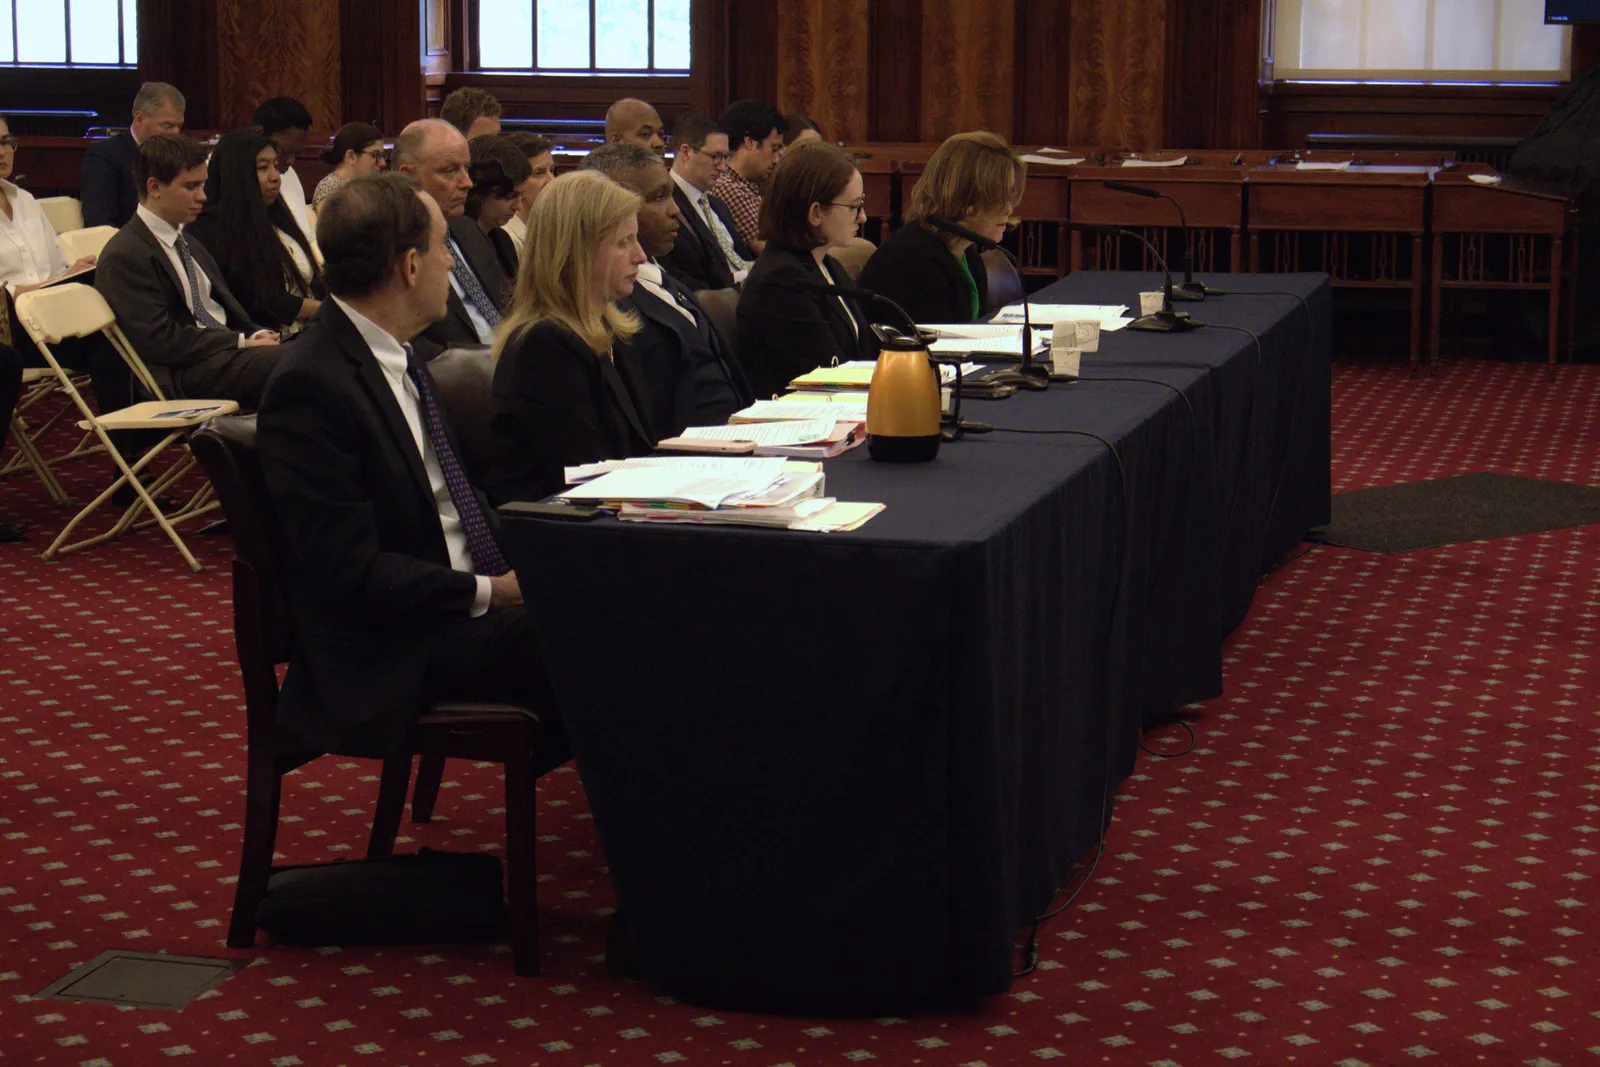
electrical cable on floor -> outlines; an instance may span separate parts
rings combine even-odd
[[[1154,757],[1162,759],[1174,759],[1188,754],[1193,751],[1197,743],[1197,736],[1195,730],[1185,720],[1177,719],[1173,722],[1188,733],[1188,744],[1180,750],[1169,752],[1158,751],[1145,745],[1143,741],[1138,742],[1140,750]]]

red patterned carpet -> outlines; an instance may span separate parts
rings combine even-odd
[[[1288,565],[1265,587],[1229,650],[1226,696],[1199,709],[1197,750],[1170,762],[1146,757],[1120,795],[1105,860],[1077,904],[1043,930],[1039,971],[971,1015],[833,1021],[749,1016],[682,1005],[610,976],[599,961],[611,890],[576,774],[550,776],[540,790],[544,979],[514,979],[507,956],[488,947],[230,952],[222,945],[242,802],[242,714],[229,628],[226,537],[192,539],[209,570],[192,576],[166,542],[149,533],[49,566],[36,555],[62,518],[25,477],[0,487],[0,517],[34,520],[33,542],[0,547],[0,1064],[135,1064],[720,1064],[771,1067],[875,1061],[895,1065],[1117,1064],[1578,1065],[1600,1058],[1600,900],[1600,767],[1594,658],[1600,602],[1600,526],[1387,557],[1325,547]],[[1345,489],[1489,469],[1600,485],[1600,367],[1568,368],[1550,385],[1541,367],[1455,362],[1436,380],[1411,380],[1392,367],[1345,363],[1335,374],[1335,481]],[[110,946],[196,955],[249,955],[255,963],[179,1014],[31,1000],[29,995]],[[376,790],[375,765],[327,758],[288,780],[283,851],[310,860],[361,849]],[[407,829],[413,845],[496,850],[502,831],[495,768],[452,767],[434,825]]]

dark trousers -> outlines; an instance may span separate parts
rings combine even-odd
[[[24,366],[24,362],[19,352],[11,346],[0,345],[0,445],[2,447],[9,431],[11,419],[20,396]]]
[[[569,758],[565,733],[555,711],[547,675],[535,644],[532,625],[523,607],[450,622],[437,631],[430,645],[424,687],[428,701],[453,700],[515,703],[530,706],[539,712],[546,766],[555,766]]]

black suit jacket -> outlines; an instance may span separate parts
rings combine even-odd
[[[877,357],[878,346],[864,316],[858,316],[859,332],[851,324],[837,297],[803,290],[802,282],[825,282],[812,255],[793,251],[769,243],[754,265],[742,288],[737,310],[738,350],[755,396],[765,397],[782,392],[792,378],[834,361],[871,360]],[[824,262],[832,282],[847,286],[854,284],[844,267],[830,255]]]
[[[544,320],[522,330],[505,344],[493,380],[495,457],[487,483],[494,500],[539,500],[565,487],[563,467],[645,454],[653,449],[656,436],[642,412],[642,391],[635,386],[628,362],[598,356],[564,325]]]
[[[463,257],[498,310],[504,313],[509,304],[510,286],[500,267],[493,245],[473,219],[460,215],[448,221],[449,233],[460,249]],[[475,345],[483,343],[475,330],[462,300],[451,286],[448,298],[448,308],[446,316],[429,327],[421,336],[442,349],[463,345]]]
[[[730,288],[735,284],[732,268],[698,209],[674,180],[673,194],[684,223],[680,228],[673,250],[661,259],[661,266],[691,290]],[[735,252],[745,259],[755,258],[737,235],[725,204],[713,195],[710,199],[712,209],[733,239]]]
[[[694,323],[636,281],[632,295],[618,304],[639,314],[642,330],[617,351],[618,359],[628,364],[632,379],[639,387],[650,424],[660,438],[676,436],[687,426],[723,425],[730,415],[751,403],[752,392],[732,353],[731,344],[683,285],[666,274],[663,287],[687,303],[697,319]]]
[[[133,218],[140,199],[132,171],[133,163],[138,154],[138,146],[129,131],[122,131],[90,146],[85,152],[80,183],[80,198],[85,227],[108,226],[121,228]]]
[[[955,258],[939,236],[919,223],[909,223],[893,233],[870,257],[858,277],[857,284],[896,301],[919,323],[964,323],[972,321],[971,292]],[[986,271],[977,247],[968,247],[963,258],[977,286],[979,317],[986,305],[987,291]]]
[[[248,336],[260,330],[232,294],[216,262],[199,241],[188,242],[197,267],[209,278],[212,296],[225,312],[227,327],[206,327],[198,325],[185,297],[186,289],[161,244],[141,218],[135,216],[109,240],[98,259],[94,284],[112,310],[122,331],[167,394],[182,396],[180,376],[185,369],[212,360],[225,361],[238,351],[239,334]]]
[[[330,300],[285,350],[265,392],[258,414],[258,454],[285,547],[285,577],[294,637],[279,704],[279,721],[325,751],[379,757],[395,751],[424,705],[425,649],[436,627],[468,616],[477,588],[473,575],[452,570],[436,504],[416,443],[379,363],[348,317]]]
[[[514,240],[503,228],[498,227],[486,234],[494,253],[507,287],[507,303],[509,307],[510,293],[514,292],[515,284],[520,265],[520,257]]]

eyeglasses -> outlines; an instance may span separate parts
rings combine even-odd
[[[369,157],[375,162],[383,160],[387,154],[387,150],[379,147],[378,149],[365,151],[359,154]]]
[[[853,214],[860,215],[866,215],[866,201],[864,197],[862,200],[854,202],[831,202],[831,206],[844,207],[851,210]]]
[[[21,143],[19,137],[11,134],[6,136],[0,136],[0,148],[15,151]]]
[[[725,163],[730,157],[731,153],[727,152],[708,152],[698,149],[693,149],[699,154],[705,155],[715,163]]]

